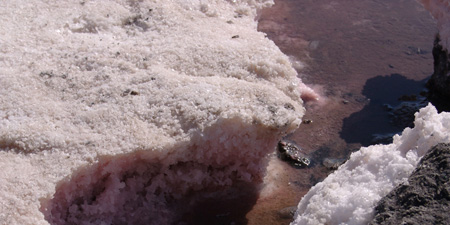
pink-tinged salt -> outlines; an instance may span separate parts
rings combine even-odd
[[[263,0],[233,1],[214,0],[205,2],[196,0],[152,1],[119,0],[113,1],[59,1],[13,0],[0,2],[0,224],[95,224],[128,223],[132,224],[171,223],[184,211],[177,204],[214,195],[221,196],[220,190],[233,190],[246,185],[261,182],[266,166],[265,156],[272,151],[280,137],[294,130],[299,126],[304,111],[301,96],[311,97],[313,93],[302,84],[288,59],[263,33],[257,32],[255,18],[260,8],[269,6],[274,2]]]

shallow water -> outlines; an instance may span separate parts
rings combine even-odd
[[[344,158],[361,147],[371,144],[374,134],[393,134],[401,131],[406,125],[393,122],[385,105],[394,107],[404,102],[403,96],[419,96],[424,89],[425,80],[432,74],[433,62],[431,51],[435,33],[437,32],[436,23],[425,9],[417,1],[394,0],[357,0],[343,1],[321,0],[276,0],[276,5],[263,11],[259,20],[259,30],[265,32],[269,38],[275,42],[285,54],[304,63],[306,67],[298,70],[301,78],[323,96],[319,102],[306,104],[307,112],[304,118],[313,122],[301,125],[299,130],[287,138],[296,142],[312,156],[313,164],[307,169],[297,169],[283,162],[272,160],[270,170],[273,174],[273,194],[261,196],[251,211],[247,214],[248,224],[288,224],[291,220],[281,218],[277,212],[286,207],[295,206],[312,185],[322,180],[331,172],[320,164],[324,157]]]

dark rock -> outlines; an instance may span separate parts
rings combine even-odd
[[[439,144],[430,150],[421,160],[415,170],[409,178],[407,183],[399,185],[379,202],[375,209],[375,216],[373,220],[370,224],[450,224],[450,144]]]
[[[305,119],[301,122],[304,124],[309,124],[313,122],[311,119]]]
[[[139,92],[129,89],[127,89],[120,95],[123,97],[128,95],[132,95],[136,96],[134,95],[139,95]]]
[[[450,76],[449,72],[450,64],[448,50],[443,48],[439,43],[441,38],[437,35],[434,42],[433,50],[434,66],[434,70],[433,74],[430,79],[427,83],[427,87],[429,88],[433,95],[438,95],[450,99]]]
[[[291,141],[286,140],[282,140],[278,143],[277,150],[277,154],[279,158],[290,163],[295,166],[300,167],[306,167],[310,165],[310,161],[309,157],[298,145]]]

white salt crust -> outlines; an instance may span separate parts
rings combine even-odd
[[[393,188],[407,180],[421,158],[433,146],[439,143],[450,143],[450,113],[438,113],[434,106],[430,104],[426,107],[421,109],[415,116],[414,128],[406,128],[401,135],[395,135],[392,145],[375,145],[363,148],[352,154],[349,160],[336,171],[327,177],[324,181],[317,184],[300,200],[293,225],[320,224],[347,224],[351,225],[366,224],[374,217],[374,209],[378,201],[390,192]]]
[[[240,182],[260,182],[266,163],[263,157],[275,147],[278,138],[298,128],[304,111],[300,95],[312,93],[298,78],[288,59],[263,33],[257,32],[255,18],[259,9],[274,4],[271,0],[226,1],[222,0],[202,1],[190,0],[154,1],[63,1],[13,0],[0,3],[0,192],[0,224],[108,224],[112,221],[130,220],[134,223],[169,223],[177,215],[171,204],[187,193],[213,192],[225,186],[232,186]]]
[[[450,43],[450,0],[420,0],[420,1],[436,20],[437,22],[438,27],[441,40],[441,44],[444,48],[445,49],[449,49]]]

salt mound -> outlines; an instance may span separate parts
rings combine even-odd
[[[266,165],[265,155],[272,151],[280,137],[297,129],[304,111],[300,96],[310,91],[299,80],[287,57],[263,33],[257,32],[255,18],[259,9],[272,4],[270,0],[227,1],[219,0],[205,2],[196,0],[158,1],[59,1],[17,0],[0,2],[1,33],[0,38],[0,216],[1,224],[74,224],[145,223],[161,224],[181,220],[178,216],[195,203],[195,199],[218,195],[227,187],[237,188],[261,181]],[[186,204],[183,209],[177,202]]]
[[[399,184],[406,182],[422,156],[433,146],[439,143],[450,143],[450,113],[439,113],[431,104],[417,112],[413,128],[406,128],[401,135],[395,135],[392,145],[375,145],[363,148],[352,154],[349,160],[322,182],[314,186],[302,199],[298,206],[293,225],[316,224],[366,224],[372,219],[377,202]]]
[[[450,45],[450,1],[448,0],[420,0],[420,1],[436,20],[438,26],[441,42],[440,44],[446,49],[449,49]]]

